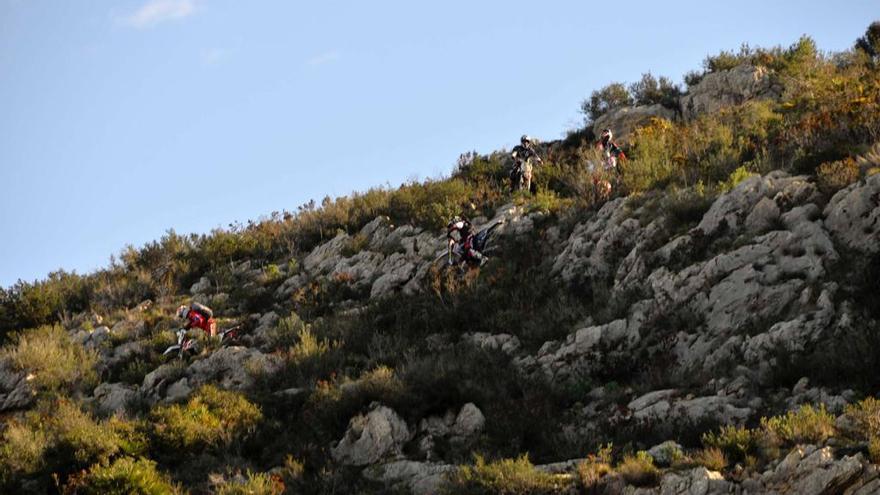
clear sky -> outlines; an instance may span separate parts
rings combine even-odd
[[[0,286],[40,278],[58,267],[84,273],[103,266],[127,244],[139,246],[172,228],[180,233],[199,232],[295,207],[311,199],[448,173],[461,152],[474,149],[485,152],[513,145],[524,132],[545,139],[557,138],[580,122],[579,103],[593,90],[615,80],[631,82],[647,71],[679,80],[689,70],[698,68],[704,56],[748,42],[753,46],[790,45],[802,34],[811,34],[825,51],[848,49],[872,20],[880,19],[878,0],[824,1],[529,1],[324,1],[142,0],[106,1],[0,0]]]

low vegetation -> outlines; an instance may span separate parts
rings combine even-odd
[[[476,456],[472,466],[462,466],[451,476],[447,489],[450,494],[488,495],[493,494],[515,495],[536,494],[552,494],[561,493],[565,486],[569,485],[570,481],[561,476],[549,474],[536,469],[525,455],[515,459],[502,459],[497,461],[487,462],[482,456]]]
[[[535,376],[523,376],[505,352],[461,344],[465,333],[508,333],[532,356],[548,341],[565,339],[572,329],[620,319],[623,312],[609,281],[600,278],[565,288],[550,274],[559,243],[609,199],[601,184],[615,181],[614,194],[631,195],[627,207],[641,204],[639,223],[682,234],[695,227],[718,195],[755,175],[776,169],[811,175],[824,200],[880,168],[875,145],[880,138],[880,78],[878,74],[878,25],[874,23],[851,51],[825,55],[806,36],[789,47],[725,52],[707,58],[701,71],[686,76],[690,88],[708,75],[746,63],[766,69],[778,97],[748,101],[688,120],[653,119],[627,137],[620,178],[599,171],[600,156],[589,124],[563,140],[540,145],[544,162],[536,171],[537,194],[510,194],[506,176],[511,163],[507,152],[464,153],[449,177],[406,183],[322,201],[202,235],[182,236],[172,231],[140,248],[127,248],[104,269],[85,276],[58,271],[39,282],[20,282],[0,292],[0,362],[11,374],[27,382],[35,406],[9,414],[0,433],[0,490],[78,493],[182,493],[191,488],[222,493],[319,493],[368,492],[375,488],[331,460],[329,447],[342,436],[350,419],[378,400],[412,423],[475,403],[490,421],[467,447],[437,441],[445,461],[462,465],[449,477],[449,493],[561,493],[596,490],[615,480],[646,487],[657,485],[668,463],[675,469],[700,465],[729,474],[765,468],[784,451],[800,443],[825,444],[831,438],[880,460],[880,402],[872,398],[879,382],[863,373],[873,346],[850,350],[862,359],[830,359],[847,353],[829,346],[823,385],[849,387],[870,398],[845,408],[852,427],[846,430],[825,407],[806,405],[784,414],[784,404],[768,402],[764,420],[743,425],[644,425],[617,429],[614,417],[602,431],[569,431],[596,393],[623,414],[630,397],[647,383],[678,388],[664,372],[641,365],[645,357],[661,361],[665,356],[628,355],[603,363],[597,372],[565,387]],[[359,230],[380,215],[387,226],[407,224],[437,234],[452,214],[493,217],[497,208],[510,202],[536,214],[532,231],[500,241],[505,263],[486,265],[478,276],[437,270],[427,273],[425,291],[367,302],[370,288],[355,287],[350,273],[317,278],[305,268],[305,257],[318,245],[340,236],[345,256],[360,253],[370,242]],[[280,366],[275,374],[253,374],[255,386],[241,393],[206,384],[180,403],[136,403],[109,418],[88,398],[99,381],[141,386],[146,375],[167,361],[160,352],[173,342],[173,310],[204,276],[211,284],[202,294],[225,327],[239,322],[252,331],[260,317],[274,311],[280,318],[257,337]],[[593,93],[582,107],[590,123],[623,105],[675,105],[682,89],[667,78],[646,74],[635,84],[614,83]],[[658,466],[643,449],[671,429],[685,447],[684,454]],[[549,474],[532,464],[579,458],[594,450],[572,475]],[[70,335],[104,325],[111,329],[108,343],[87,349]],[[132,353],[101,367],[97,356],[130,341]],[[185,363],[165,364],[166,386],[185,376]],[[296,275],[303,281],[288,296],[277,296],[285,281]],[[694,261],[670,254],[669,268]],[[806,374],[795,363],[784,368],[797,379]],[[872,267],[862,273],[864,288],[872,288]],[[791,388],[788,378],[776,378],[772,386]],[[675,321],[666,326],[676,330],[688,323]]]

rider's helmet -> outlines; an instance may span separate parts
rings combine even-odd
[[[462,220],[462,217],[458,215],[455,215],[450,221],[448,225],[450,228],[459,222],[463,221]]]
[[[607,128],[602,130],[601,135],[601,140],[604,142],[610,141],[613,137],[612,132],[610,129]]]
[[[531,143],[532,139],[527,135],[522,135],[521,138],[521,144],[524,145]]]
[[[177,309],[177,314],[178,318],[183,319],[187,317],[189,310],[188,306],[182,305]]]

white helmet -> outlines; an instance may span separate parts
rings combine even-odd
[[[607,141],[613,139],[613,135],[611,130],[608,127],[601,132],[601,137],[604,141],[607,137]]]
[[[186,305],[181,305],[177,310],[177,314],[178,318],[182,319],[186,318],[189,311],[189,310]]]
[[[521,142],[524,146],[527,143],[531,143],[532,141],[531,137],[527,135],[522,135],[521,138]]]

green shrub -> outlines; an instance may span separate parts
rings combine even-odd
[[[669,108],[677,108],[678,104],[678,99],[681,94],[680,88],[668,78],[663,76],[656,78],[649,72],[642,75],[642,78],[638,82],[631,84],[629,90],[636,105],[649,105],[660,104]]]
[[[156,463],[150,460],[142,458],[121,457],[110,463],[96,464],[83,474],[72,478],[65,487],[64,494],[101,495],[163,495],[184,493],[181,489],[170,481],[168,477],[159,472],[156,468]]]
[[[30,420],[23,422],[14,420],[7,423],[0,444],[0,479],[7,484],[14,476],[29,476],[40,471],[45,465],[45,453],[51,447],[52,441],[50,433],[34,425],[38,421]]]
[[[297,342],[291,347],[289,352],[291,361],[299,365],[303,364],[307,362],[317,360],[329,352],[332,348],[338,345],[319,338],[313,334],[310,327],[306,325],[302,325],[299,330]]]
[[[159,442],[168,449],[179,450],[181,454],[207,448],[221,449],[230,447],[234,443],[243,439],[255,429],[262,419],[261,411],[257,406],[251,403],[240,394],[219,389],[211,385],[205,385],[183,405],[160,406],[151,412],[154,433]]]
[[[344,256],[349,257],[353,256],[366,249],[369,243],[369,237],[363,234],[359,233],[350,237],[341,250],[341,254]]]
[[[446,225],[451,217],[462,212],[470,203],[472,191],[464,181],[459,179],[447,179],[449,180],[427,181],[422,183],[414,182],[402,186],[391,194],[388,214],[395,223],[402,224],[407,223],[431,229],[438,229]]]
[[[118,454],[141,455],[146,451],[146,441],[141,429],[137,424],[115,417],[103,422],[97,421],[70,399],[60,398],[50,401],[40,402],[36,408],[18,420],[11,421],[5,430],[0,445],[0,472],[5,483],[17,478],[26,477],[48,472],[69,472],[96,463],[105,462]]]
[[[558,197],[553,191],[540,190],[536,195],[529,197],[518,197],[516,203],[518,204],[525,205],[529,212],[541,212],[546,214],[557,213],[565,209],[571,205],[572,201]]]
[[[880,21],[875,21],[870,24],[864,35],[856,40],[855,47],[864,53],[873,60],[876,61],[880,58]]]
[[[791,445],[801,443],[809,443],[818,444],[835,434],[835,417],[826,411],[824,404],[816,408],[810,405],[803,405],[795,411],[789,411],[785,415],[769,418],[762,418],[761,426],[770,437],[786,445]]]
[[[744,63],[751,62],[752,51],[747,44],[743,44],[737,54],[732,51],[723,50],[715,56],[708,56],[704,59],[703,64],[704,69],[709,73],[727,70],[734,68]]]
[[[855,160],[851,158],[846,159],[830,162],[826,162],[820,165],[817,170],[817,181],[820,190],[827,194],[832,194],[859,180],[860,171],[859,167]]]
[[[876,436],[871,436],[868,440],[868,457],[871,462],[875,464],[880,464],[880,437]]]
[[[446,493],[471,495],[484,494],[522,495],[531,494],[556,494],[567,493],[571,483],[569,480],[537,470],[525,455],[515,459],[504,459],[492,462],[486,462],[482,456],[476,455],[474,466],[461,466],[449,476]]]
[[[59,321],[64,312],[79,312],[87,310],[95,289],[94,280],[60,270],[49,274],[45,280],[32,283],[25,282],[20,280],[7,290],[0,288],[0,338],[8,331],[44,325]]]
[[[283,275],[278,265],[274,264],[268,264],[264,270],[264,273],[267,283],[278,281]]]
[[[53,326],[43,326],[36,329],[24,331],[13,336],[12,343],[3,349],[2,355],[10,360],[14,368],[33,376],[31,383],[40,389],[55,390],[81,385],[92,384],[97,378],[94,368],[97,360],[96,352],[86,350],[80,345],[73,342],[62,326]]]
[[[744,167],[739,167],[731,173],[726,181],[722,184],[721,189],[723,191],[728,191],[733,189],[740,183],[749,178],[758,175],[750,172]]]
[[[613,471],[611,464],[612,460],[612,444],[607,444],[599,449],[598,453],[588,455],[586,460],[577,465],[577,478],[582,488],[588,492],[597,486],[602,478]]]
[[[296,313],[291,314],[278,320],[273,328],[266,333],[267,345],[272,349],[288,348],[296,344],[298,337],[301,338],[302,332],[306,330],[306,325]]]
[[[634,134],[631,159],[621,165],[623,172],[623,181],[628,191],[633,192],[640,192],[659,187],[664,187],[675,178],[683,176],[684,157],[681,152],[677,143],[678,131],[673,123],[664,119],[654,118],[648,125],[636,130]]]
[[[657,484],[660,478],[660,470],[653,464],[653,459],[646,451],[640,451],[633,455],[626,455],[621,462],[617,465],[616,470],[629,483],[636,486],[652,486]]]
[[[107,423],[98,423],[88,414],[81,410],[78,405],[69,400],[62,399],[55,402],[47,413],[49,417],[47,426],[54,434],[56,444],[55,448],[67,452],[72,459],[83,465],[95,462],[104,462],[120,450],[122,441],[119,437]]]
[[[737,462],[745,460],[746,456],[753,454],[757,451],[762,434],[760,431],[730,425],[721,427],[718,433],[712,432],[705,433],[702,437],[703,444],[707,447],[714,447],[719,449],[731,460]]]
[[[699,450],[692,458],[695,463],[713,471],[721,471],[728,466],[729,462],[723,451],[717,447],[710,447]]]
[[[593,91],[589,99],[584,101],[581,106],[581,110],[587,117],[589,121],[594,121],[603,115],[615,109],[633,105],[633,99],[626,86],[621,83],[612,83],[599,90]]]
[[[281,480],[266,473],[258,473],[248,472],[245,480],[241,481],[233,480],[227,481],[216,487],[216,493],[219,495],[279,495],[284,492],[285,485]]]
[[[857,403],[847,405],[845,409],[845,414],[854,421],[860,438],[864,440],[872,438],[876,438],[880,437],[880,400],[874,397],[868,397]]]

